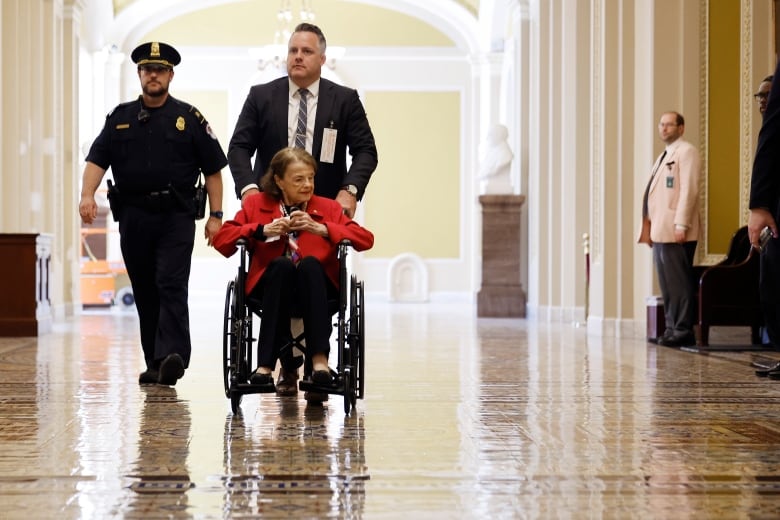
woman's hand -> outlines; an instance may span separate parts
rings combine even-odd
[[[298,232],[305,231],[323,237],[327,237],[328,233],[327,226],[314,221],[308,213],[299,210],[293,212],[290,216],[290,230]]]
[[[272,237],[284,235],[288,233],[291,230],[290,225],[290,219],[286,217],[275,219],[272,223],[264,225],[263,228],[263,234],[267,237]]]

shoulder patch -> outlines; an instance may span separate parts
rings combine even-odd
[[[195,116],[198,120],[198,121],[202,126],[205,122],[207,124],[204,117],[203,116],[194,106],[190,105],[189,106],[189,112]]]
[[[137,102],[137,100],[132,101],[121,103],[118,105],[107,114],[106,117],[107,118],[111,117],[114,113],[116,111],[119,109],[127,107]]]

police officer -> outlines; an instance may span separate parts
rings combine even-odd
[[[173,47],[161,42],[149,42],[138,46],[131,54],[142,88],[142,94],[135,100],[118,105],[107,117],[103,129],[92,145],[86,159],[79,210],[82,221],[89,225],[97,216],[97,206],[94,195],[107,169],[111,167],[115,186],[109,185],[109,198],[114,219],[119,221],[120,246],[132,287],[140,322],[140,332],[146,367],[139,377],[139,384],[174,385],[189,365],[191,350],[188,304],[188,286],[194,242],[196,210],[196,184],[202,171],[211,213],[204,229],[208,245],[221,226],[222,188],[221,170],[227,163],[226,157],[208,123],[196,108],[169,95],[168,86],[174,75],[173,67],[180,62],[180,55]]]

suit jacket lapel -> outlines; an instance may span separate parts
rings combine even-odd
[[[658,161],[661,157],[658,158],[654,164],[652,172],[652,178],[650,187],[649,192],[653,191],[662,173],[663,164],[667,162],[671,153],[669,151],[660,163]]]
[[[279,144],[279,149],[289,146],[288,135],[288,117],[289,95],[289,84],[287,76],[279,79],[273,89],[272,96],[271,109],[273,112],[272,119],[276,124],[275,134]]]

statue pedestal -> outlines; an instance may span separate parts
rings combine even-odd
[[[477,317],[526,317],[526,295],[520,282],[520,209],[526,197],[522,195],[491,195],[480,195],[479,201],[482,206],[482,282],[477,301]]]

